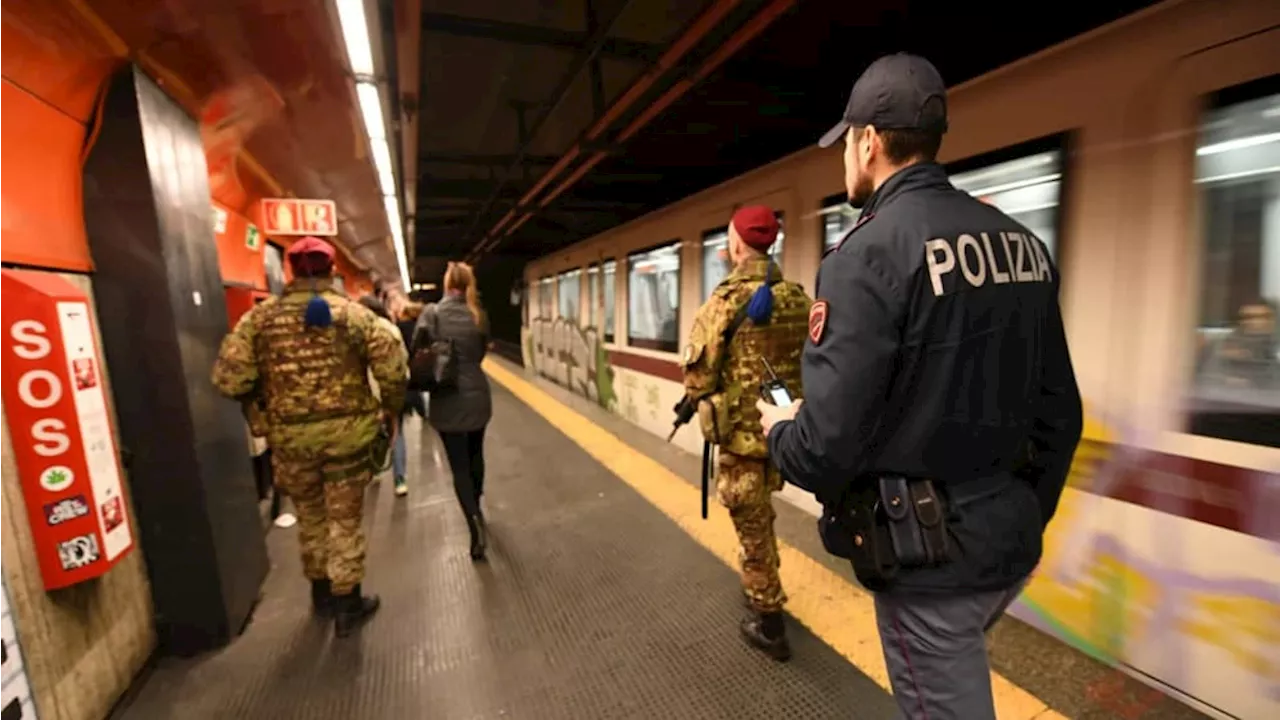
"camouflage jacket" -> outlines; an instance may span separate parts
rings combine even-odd
[[[403,405],[408,374],[407,353],[401,338],[369,310],[333,288],[330,280],[316,283],[315,288],[331,308],[332,324],[324,328],[307,328],[304,324],[305,307],[313,295],[312,283],[297,280],[286,288],[283,296],[268,299],[245,314],[232,332],[225,337],[212,373],[213,384],[223,396],[258,406],[268,442],[274,451],[286,456],[340,458],[363,452],[377,434],[383,410],[397,415]],[[380,391],[380,401],[375,395],[368,376],[372,375]]]
[[[738,312],[765,280],[770,265],[775,277],[781,277],[781,270],[766,257],[744,261],[720,283],[697,313],[682,363],[686,394],[694,398],[710,398],[723,408],[721,415],[727,419],[728,426],[721,434],[723,451],[748,457],[767,458],[767,446],[761,430],[759,413],[754,405],[760,397],[760,387],[767,374],[759,358],[765,357],[795,398],[801,398],[800,358],[806,340],[811,300],[800,285],[784,281],[773,284],[773,312],[769,324],[757,326],[749,319],[743,322],[726,348],[723,342],[723,333]]]

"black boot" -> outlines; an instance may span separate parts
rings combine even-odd
[[[472,559],[478,561],[485,558],[487,544],[486,529],[484,519],[482,515],[477,514],[476,516],[468,517],[467,521],[471,536],[470,554]]]
[[[744,639],[751,645],[763,651],[775,660],[781,662],[785,662],[791,658],[791,650],[786,635],[781,612],[757,613],[743,620],[740,627]]]
[[[333,599],[336,612],[335,619],[335,633],[337,637],[342,638],[348,636],[356,629],[367,621],[380,608],[380,600],[378,596],[362,596],[360,585],[356,585],[350,594],[344,595],[335,595]]]
[[[334,599],[331,593],[331,588],[330,579],[311,580],[311,592],[313,607],[313,612],[323,617],[331,617],[334,613]]]

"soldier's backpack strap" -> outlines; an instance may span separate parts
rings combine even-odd
[[[737,332],[747,319],[750,299],[739,307],[733,319],[725,329],[722,334],[724,352],[721,353],[720,360],[721,369],[727,357],[729,345]],[[771,287],[776,285],[782,281],[782,278],[770,278],[767,284]]]

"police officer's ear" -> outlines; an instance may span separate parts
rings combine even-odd
[[[882,139],[878,130],[875,126],[869,125],[859,129],[857,141],[858,146],[857,151],[865,166],[869,164],[880,150]]]

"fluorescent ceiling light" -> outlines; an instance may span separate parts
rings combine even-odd
[[[386,138],[371,140],[374,163],[383,195],[390,196],[395,199],[396,190],[391,157]]]
[[[374,66],[370,42],[370,35],[366,19],[363,0],[336,0],[338,14],[352,72],[358,77],[368,77],[374,75]]]
[[[1280,141],[1280,132],[1255,135],[1212,144],[1198,148],[1196,152],[1197,156],[1206,156]]]
[[[386,127],[382,110],[381,98],[377,86],[368,82],[357,82],[356,89],[359,103],[367,133],[371,140],[380,140],[386,138]]]
[[[411,286],[404,240],[401,228],[401,219],[398,199],[393,195],[385,195],[384,200],[388,222],[391,230],[394,249],[401,276],[403,289],[408,292]]]

